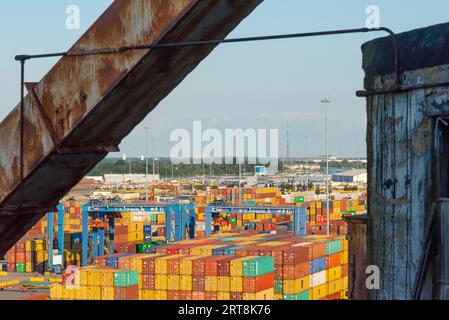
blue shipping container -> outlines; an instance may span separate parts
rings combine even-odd
[[[326,257],[322,257],[322,258],[315,259],[310,262],[310,273],[312,274],[320,272],[326,269]]]

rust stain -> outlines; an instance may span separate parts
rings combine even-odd
[[[420,124],[413,129],[413,134],[414,138],[411,147],[411,151],[414,156],[419,156],[425,154],[432,146],[432,120],[429,118],[425,118]]]

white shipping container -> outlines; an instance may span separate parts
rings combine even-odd
[[[310,286],[311,288],[316,287],[322,285],[326,283],[326,270],[320,272],[312,274],[310,277]]]

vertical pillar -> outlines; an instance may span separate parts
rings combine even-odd
[[[211,231],[212,215],[212,209],[215,207],[208,205],[205,210],[205,236],[208,237],[211,235]]]
[[[104,227],[102,227],[98,229],[99,235],[99,244],[98,249],[99,256],[103,256],[104,254],[105,236],[105,232]],[[100,216],[101,221],[105,222],[105,215],[103,212]]]
[[[185,215],[182,205],[175,205],[174,207],[173,205],[174,211],[174,229],[175,227],[174,234],[174,240],[175,242],[179,242],[181,240],[182,236],[182,230],[184,226],[183,220],[183,216]]]
[[[92,240],[93,246],[92,251],[92,255],[94,258],[98,256],[99,254],[99,229],[97,228],[93,228],[92,231]]]
[[[171,206],[167,206],[164,208],[165,214],[165,225],[166,231],[165,229],[166,238],[166,242],[168,243],[172,241],[172,213],[173,207]]]
[[[88,211],[89,209],[87,205],[83,205],[81,208],[82,212],[82,240],[81,238],[82,246],[82,250],[81,265],[83,266],[87,266],[88,248],[88,240],[89,236],[88,223],[88,216],[89,212]]]
[[[58,237],[57,235],[58,242],[58,246],[59,254],[62,255],[62,261],[63,267],[65,263],[64,258],[64,223],[65,213],[63,204],[58,204],[57,208],[58,212]]]
[[[49,212],[48,214],[47,212],[47,238],[48,244],[47,242],[48,248],[48,267],[50,270],[53,266],[53,247],[54,227],[54,214],[53,212]]]
[[[110,245],[109,246],[110,253],[114,253],[115,247],[115,218],[111,217],[109,217],[109,231],[108,229]]]

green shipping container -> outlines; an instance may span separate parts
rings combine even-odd
[[[326,242],[326,254],[329,255],[330,255],[341,252],[342,248],[342,245],[341,240],[332,240]]]
[[[122,271],[114,272],[114,287],[127,287],[131,286],[138,285],[138,275],[137,271],[134,271],[124,270]]]
[[[25,273],[26,271],[26,264],[24,263],[16,263],[16,272],[19,273]]]
[[[262,275],[269,273],[274,272],[274,261],[273,257],[269,256],[264,256],[260,257],[257,257],[253,259],[249,260],[243,261],[243,276],[246,277],[254,277]]]
[[[295,197],[294,200],[295,203],[303,203],[304,201],[304,197],[302,196],[298,197]]]
[[[294,295],[287,295],[289,294],[284,295],[284,300],[310,300],[310,293],[309,289]]]

